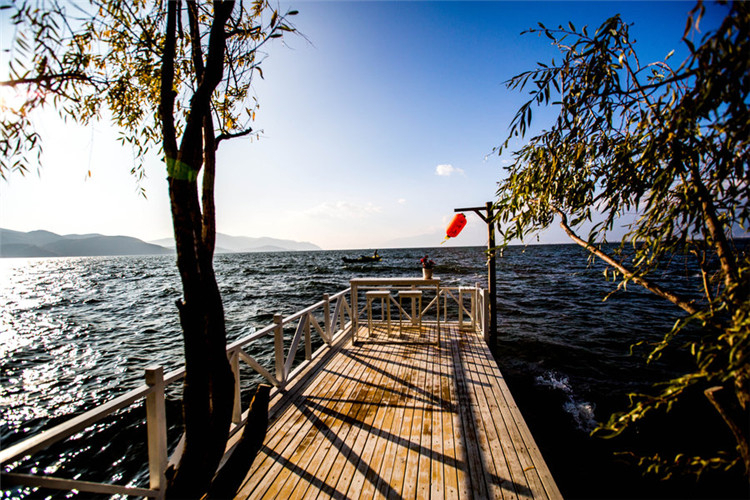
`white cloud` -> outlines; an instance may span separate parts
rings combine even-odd
[[[381,213],[383,207],[377,206],[370,202],[363,204],[359,204],[346,201],[339,201],[335,202],[324,202],[301,212],[305,215],[321,218],[338,219],[359,219],[367,217],[371,215]]]
[[[450,164],[441,164],[436,167],[436,175],[441,176],[449,176],[455,173],[463,175],[464,172],[461,168],[457,168]]]
[[[398,199],[398,204],[405,205],[407,201],[405,198],[402,198]]]

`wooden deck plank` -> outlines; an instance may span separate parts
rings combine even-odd
[[[440,357],[445,360],[441,364],[440,379],[441,397],[443,401],[443,406],[441,414],[442,418],[442,437],[443,451],[445,458],[443,461],[445,489],[444,488],[446,498],[459,498],[459,487],[458,472],[460,469],[455,443],[456,431],[453,425],[453,417],[456,410],[455,402],[453,396],[451,365],[446,362],[449,358],[446,351]],[[443,347],[443,349],[449,349],[449,347]]]
[[[424,390],[429,364],[428,350],[421,345],[415,353],[419,362],[415,362],[415,372],[412,383],[404,386],[406,397],[406,405],[403,422],[396,430],[396,439],[391,443],[387,454],[392,455],[391,466],[382,473],[382,481],[391,489],[398,492],[402,498],[409,498],[404,495],[403,489],[405,485],[414,485],[416,478],[406,474],[415,474],[417,467],[413,464],[419,460],[421,430],[414,423],[419,421],[423,418],[424,408],[428,400],[428,393]]]
[[[424,387],[425,376],[428,358],[426,350],[420,348],[414,352],[415,359],[412,370],[408,372],[410,376],[402,378],[402,412],[396,413],[403,419],[393,423],[391,437],[386,444],[384,461],[381,467],[380,477],[376,486],[379,495],[388,490],[398,492],[401,496],[407,462],[410,452],[414,458],[418,448],[419,430],[411,423],[422,418],[424,396],[420,397],[419,390]],[[416,445],[412,439],[418,440]]]
[[[387,376],[388,366],[384,360],[391,357],[388,354],[389,347],[382,343],[379,351],[366,350],[361,353],[363,359],[372,364],[380,370],[381,379],[390,380],[392,377]],[[354,438],[368,438],[367,432],[363,433],[364,429],[359,429],[359,433],[354,436],[350,445],[353,453],[356,449],[356,456],[353,462],[352,466],[346,466],[350,464],[344,464],[347,470],[345,472],[342,467],[343,478],[350,483],[343,488],[344,492],[351,489],[351,480],[354,474],[352,469],[356,469],[353,464],[360,464],[363,459],[354,442]],[[334,464],[333,468],[342,468]],[[374,472],[370,471],[368,475],[372,476]],[[363,448],[367,446],[365,441]],[[369,463],[366,467],[370,468]]]
[[[313,423],[314,422],[298,409],[302,406],[300,402],[295,403],[286,410],[290,413],[280,419],[288,423],[284,426],[271,426],[277,429],[278,444],[272,448],[281,456],[287,456],[298,451],[300,447],[310,448],[309,441],[315,438],[318,432]],[[318,386],[305,391],[302,396],[303,402],[309,393],[315,393],[324,398],[335,398],[336,394],[344,388],[350,385],[351,377],[346,376],[356,365],[355,361],[344,354],[338,358],[336,364],[326,368]],[[266,472],[278,481],[279,477],[275,476],[283,466],[274,456],[268,456],[270,465]],[[287,440],[286,448],[279,446],[283,440]],[[268,449],[272,446],[269,442]],[[304,445],[306,439],[308,444]]]
[[[312,390],[324,394],[328,391],[334,390],[334,387],[338,384],[339,386],[345,383],[343,375],[347,370],[347,364],[352,364],[353,360],[345,356],[338,356],[321,371],[339,375],[327,377],[323,376],[318,378],[318,385],[313,389],[307,389],[308,392]],[[287,412],[294,412],[293,405],[288,405],[281,414],[269,423],[270,427],[264,445],[269,448],[271,447],[275,448],[277,443],[288,438],[288,434],[289,426],[285,429],[273,425],[276,420],[281,419],[287,422],[287,426],[307,423],[302,415],[298,413],[293,421],[283,413]]]
[[[309,489],[315,488],[313,478],[326,487],[322,488],[324,496],[333,495],[338,491],[328,478],[334,470],[333,463],[339,455],[342,447],[346,446],[346,437],[361,408],[358,397],[362,391],[378,387],[378,380],[373,380],[371,375],[372,369],[360,361],[356,350],[352,350],[349,355],[353,362],[352,371],[346,374],[348,390],[317,401],[315,395],[308,396],[306,407],[310,420],[316,422],[317,441],[305,451],[304,455],[297,457],[296,466],[305,471],[308,479],[292,485],[296,490],[292,489],[299,498],[304,497]],[[291,498],[291,492],[287,490],[286,495],[279,494],[278,498]],[[356,380],[367,381],[367,384],[355,384]],[[373,352],[378,353],[380,348],[375,347]]]
[[[479,414],[478,426],[480,427],[480,436],[487,442],[481,441],[484,445],[483,450],[487,455],[490,496],[494,498],[501,498],[511,500],[528,498],[525,493],[529,491],[521,465],[516,458],[513,443],[500,415],[488,382],[484,376],[483,359],[479,358],[471,347],[465,346],[463,354],[465,363],[476,403],[474,407]]]
[[[499,370],[491,359],[490,362],[482,361],[483,375],[482,380],[486,383],[487,391],[491,391],[495,399],[494,407],[502,417],[502,424],[508,432],[514,444],[513,448],[518,458],[528,485],[531,491],[527,498],[545,498],[559,494],[556,487],[548,492],[545,483],[554,484],[550,473],[516,404]],[[472,348],[475,352],[477,360],[486,360],[488,352],[483,352],[486,347],[480,344],[473,344]],[[500,426],[500,419],[495,419],[496,427]],[[547,480],[542,479],[543,474]],[[505,448],[509,451],[510,447]]]
[[[472,403],[470,407],[476,430],[478,441],[478,448],[481,455],[481,461],[484,466],[489,498],[502,498],[506,500],[515,500],[514,489],[509,491],[505,483],[508,477],[504,467],[506,462],[500,437],[496,434],[493,420],[496,416],[489,404],[480,381],[476,372],[476,367],[469,357],[467,373]]]
[[[459,420],[462,432],[468,481],[468,486],[474,497],[479,498],[488,498],[487,483],[488,485],[487,474],[478,443],[476,424],[471,410],[472,400],[466,375],[466,369],[462,361],[461,350],[461,345],[457,337],[450,338],[451,346],[452,361],[454,373],[454,383],[457,393]]]
[[[431,350],[435,351],[434,356],[435,361],[433,368],[432,393],[437,395],[440,399],[433,405],[432,416],[431,450],[432,450],[430,493],[430,498],[445,498],[445,465],[444,434],[442,414],[443,414],[446,402],[442,398],[441,378],[442,364],[442,352],[439,352],[439,348],[431,346]]]
[[[329,434],[327,430],[335,420],[335,416],[321,409],[329,407],[329,401],[344,400],[349,399],[349,393],[346,389],[355,390],[351,383],[353,379],[365,376],[364,372],[357,371],[359,367],[354,358],[347,356],[350,362],[345,370],[340,372],[343,383],[339,389],[328,393],[307,393],[300,399],[296,409],[302,418],[309,422],[309,441],[293,451],[289,459],[289,468],[279,472],[275,482],[281,484],[275,498],[290,498],[290,493],[302,482],[305,489],[316,479],[321,479],[316,475],[317,467],[314,461],[320,462],[325,450],[329,449],[332,445],[328,440]],[[348,406],[344,405],[341,411],[348,411]],[[330,437],[336,437],[334,432]]]
[[[432,418],[434,405],[428,397],[424,404],[420,432],[420,425],[413,426],[412,435],[417,434],[419,444],[417,450],[411,450],[407,459],[406,470],[404,480],[403,498],[428,498],[430,493],[432,460],[432,441],[433,423]],[[425,372],[425,378],[423,386],[430,396],[434,395],[433,389],[434,369],[436,361],[432,346],[425,346],[428,356],[428,360]]]
[[[455,346],[453,342],[448,342],[446,347],[448,348],[447,358],[444,363],[448,380],[449,396],[451,408],[450,419],[450,424],[453,432],[451,437],[453,442],[454,458],[456,465],[455,470],[457,494],[455,498],[466,499],[473,498],[470,480],[468,473],[468,462],[467,451],[459,407],[459,403],[456,380],[456,372],[453,363],[453,350]]]
[[[416,406],[417,412],[413,415],[410,432],[410,446],[405,461],[405,467],[403,485],[403,498],[426,498],[430,490],[432,415],[434,394],[431,390],[436,360],[432,346],[426,346],[423,351],[425,358],[425,364],[421,374],[418,387],[426,391],[418,398],[422,402]]]
[[[249,497],[255,488],[269,478],[272,482],[279,478],[275,475],[282,470],[285,458],[291,455],[305,438],[311,438],[317,432],[312,421],[308,418],[292,404],[270,427],[266,441],[251,469],[250,474],[240,492],[242,497]],[[341,388],[347,385],[353,389],[351,382],[354,377],[347,376],[356,364],[355,360],[346,355],[348,349],[344,349],[324,370],[318,385],[307,389],[303,394],[306,395],[320,391],[320,396],[332,399]],[[278,425],[281,421],[285,425]],[[262,487],[258,491],[265,491]],[[355,373],[356,378],[360,373]]]
[[[348,493],[351,497],[359,494],[362,498],[385,497],[386,490],[376,488],[382,481],[382,476],[386,470],[390,471],[393,463],[392,456],[385,453],[388,446],[397,439],[397,432],[399,427],[403,422],[403,417],[408,397],[405,386],[410,380],[413,366],[408,366],[406,361],[411,359],[413,348],[408,346],[402,355],[397,376],[393,378],[391,388],[386,405],[380,407],[376,421],[381,422],[379,435],[368,444],[369,454],[363,455],[363,460],[369,459],[368,466],[362,479],[358,477],[353,481]],[[363,484],[358,488],[360,479]]]
[[[395,413],[393,406],[399,402],[398,394],[401,388],[400,380],[409,370],[403,361],[407,356],[407,349],[403,348],[399,359],[391,359],[386,368],[390,375],[383,385],[384,389],[379,401],[372,425],[368,428],[369,438],[364,441],[361,446],[363,451],[354,471],[354,476],[351,481],[347,492],[350,496],[355,497],[360,495],[364,496],[362,493],[369,476],[371,487],[377,480],[375,476],[382,462],[383,456],[375,453],[379,443],[384,442],[389,438],[386,434],[390,432],[392,420],[386,422],[386,417]]]
[[[511,499],[518,498],[525,500],[533,497],[524,469],[529,465],[520,458],[517,447],[519,435],[513,429],[509,429],[504,415],[500,410],[493,389],[486,376],[485,371],[487,367],[484,360],[471,348],[470,353],[471,363],[477,377],[477,382],[474,386],[479,398],[485,399],[481,405],[486,429],[493,442],[491,448],[492,460],[496,467],[496,472],[499,482],[496,487],[501,490],[503,497]]]
[[[294,400],[273,418],[263,448],[253,464],[238,498],[506,498],[560,499],[561,495],[496,365],[479,334],[475,332],[459,332],[456,324],[442,324],[442,345],[391,343],[344,344],[331,354],[326,367],[309,373],[316,378],[290,395]],[[425,338],[435,337],[435,324],[425,324]]]
[[[383,396],[384,385],[388,379],[388,356],[384,355],[374,359],[361,358],[361,362],[368,365],[374,386],[362,391],[355,396],[355,403],[358,407],[357,412],[353,413],[349,426],[349,431],[344,439],[345,449],[340,451],[331,467],[331,477],[329,484],[335,485],[335,490],[343,494],[347,492],[352,481],[356,467],[361,458],[360,452],[365,448],[370,428],[374,421],[374,415]],[[337,475],[339,481],[334,481]]]

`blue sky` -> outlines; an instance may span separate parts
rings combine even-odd
[[[312,242],[324,248],[376,248],[438,245],[455,207],[480,206],[492,199],[504,165],[510,157],[486,156],[505,139],[507,128],[525,95],[505,89],[503,81],[557,55],[546,38],[519,33],[541,22],[549,26],[572,23],[594,28],[616,12],[632,23],[642,59],[663,59],[670,50],[677,49],[674,62],[684,57],[680,41],[692,2],[284,2],[280,7],[300,10],[294,21],[305,37],[293,36],[270,46],[263,67],[265,79],[256,81],[255,92],[260,104],[254,128],[265,131],[259,140],[235,140],[220,146],[216,193],[218,231],[232,235],[267,236]],[[104,121],[85,129],[45,115],[38,120],[46,144],[41,172],[0,182],[0,226],[17,230],[47,229],[59,233],[125,234],[151,241],[172,234],[164,167],[156,156],[147,161],[147,201],[139,197],[129,171],[133,164],[132,152],[115,141],[115,134]],[[463,234],[447,244],[485,245],[486,226],[473,214]],[[541,242],[566,242],[566,237],[554,228],[542,236]],[[549,123],[551,112],[535,112],[537,128]],[[2,29],[2,47],[9,45],[10,30]],[[720,15],[709,16],[702,26],[714,25]]]

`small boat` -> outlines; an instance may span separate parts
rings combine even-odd
[[[380,262],[382,258],[380,255],[374,256],[368,256],[362,255],[361,257],[355,258],[342,257],[342,260],[346,263],[367,263]]]

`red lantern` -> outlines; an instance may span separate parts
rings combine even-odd
[[[457,236],[465,226],[467,222],[465,215],[461,213],[459,213],[454,216],[446,231],[446,238],[453,238]]]

